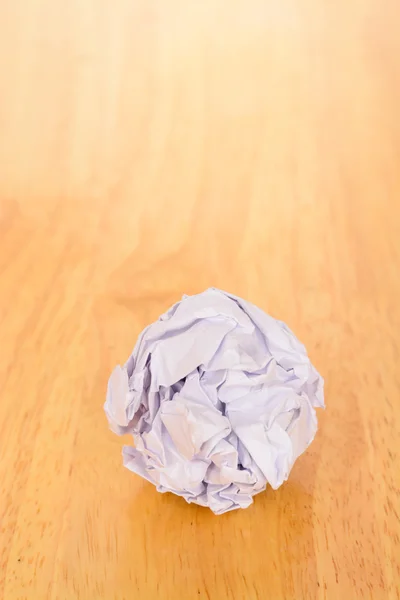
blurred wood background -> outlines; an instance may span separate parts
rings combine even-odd
[[[395,599],[400,597],[400,477],[399,454],[400,408],[400,4],[394,0],[318,2],[314,0],[185,1],[137,0],[2,0],[0,12],[0,599],[143,600],[210,600]],[[295,466],[288,482],[276,492],[269,489],[247,510],[217,517],[176,497],[161,494],[121,466],[122,440],[109,432],[102,407],[111,367],[127,358],[141,329],[185,293],[194,293],[213,285],[241,295],[286,322],[306,345],[314,364],[326,379],[326,407],[315,442]]]

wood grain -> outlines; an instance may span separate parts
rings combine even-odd
[[[400,599],[400,478],[399,455],[400,409],[400,4],[394,0],[318,2],[314,0],[186,1],[106,0],[2,0],[0,10],[0,599],[211,600]],[[107,379],[113,366],[126,359],[140,330],[185,293],[195,293],[213,285],[237,293],[288,323],[309,349],[310,356],[326,380],[327,411],[320,416],[320,432],[281,490],[264,492],[250,509],[218,517],[169,495],[162,495],[121,466],[122,440],[109,432],[102,409]]]

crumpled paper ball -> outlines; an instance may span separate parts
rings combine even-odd
[[[268,482],[275,490],[287,479],[294,462],[313,440],[317,429],[316,407],[323,407],[323,380],[311,364],[304,347],[284,323],[274,319],[252,304],[238,297],[213,288],[194,296],[186,296],[141,333],[131,356],[123,367],[117,365],[110,378],[104,407],[112,430],[118,434],[132,433],[135,447],[124,446],[123,461],[126,467],[154,484],[159,492],[172,492],[202,506],[207,506],[216,514],[247,507],[253,502],[252,497],[265,489]]]

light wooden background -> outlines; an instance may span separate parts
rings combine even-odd
[[[0,598],[7,600],[213,600],[394,599],[400,597],[400,462],[400,6],[396,0],[328,1],[306,0],[241,1],[83,0],[1,0],[0,15]],[[288,323],[308,348],[311,358],[326,380],[327,411],[320,416],[320,430],[312,447],[297,463],[288,482],[278,491],[267,490],[250,509],[218,517],[169,495],[162,495],[121,466],[122,440],[109,432],[102,408],[108,376],[114,365],[127,359],[139,331],[185,293],[194,293],[213,285],[241,295]]]

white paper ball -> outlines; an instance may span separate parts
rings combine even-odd
[[[172,492],[200,505],[210,507],[215,514],[249,506],[254,495],[264,490],[268,482],[275,490],[287,479],[295,460],[313,440],[317,429],[315,407],[323,407],[323,380],[311,364],[304,347],[285,324],[274,319],[252,304],[230,294],[212,288],[198,295],[186,296],[141,333],[130,358],[123,367],[117,366],[110,377],[105,409],[112,430],[119,434],[132,433],[135,447],[123,447],[124,466],[152,482],[160,492]]]

